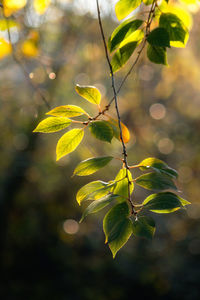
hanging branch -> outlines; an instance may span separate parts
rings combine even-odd
[[[127,157],[127,150],[124,141],[122,131],[121,121],[118,104],[117,93],[118,93],[115,86],[115,80],[113,71],[112,67],[108,53],[107,45],[106,43],[105,36],[101,19],[101,15],[100,11],[99,2],[100,1],[96,0],[97,5],[97,9],[99,25],[102,38],[104,46],[105,53],[107,62],[109,66],[111,77],[112,83],[112,87],[114,96],[113,98],[115,102],[115,107],[117,115],[118,120],[118,124],[120,132],[120,139],[122,144],[123,152],[123,160],[126,170],[126,175],[128,187],[128,200],[131,206],[131,213],[135,215],[136,215],[136,213],[134,209],[134,205],[131,199],[131,195],[130,190],[131,181],[129,179],[128,171],[129,169]]]

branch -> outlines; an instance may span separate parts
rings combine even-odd
[[[46,98],[36,84],[33,83],[35,82],[32,82],[29,76],[29,74],[22,62],[20,60],[15,53],[14,45],[12,43],[11,34],[9,26],[9,18],[5,16],[3,9],[3,8],[2,4],[0,7],[2,8],[3,16],[6,22],[7,26],[8,39],[11,47],[12,57],[13,59],[20,68],[22,71],[28,83],[32,88],[33,90],[37,92],[37,93],[48,109],[49,110],[51,109],[50,105]]]
[[[113,101],[114,99],[115,103],[115,108],[117,113],[119,130],[120,130],[120,139],[122,144],[123,152],[123,160],[126,170],[126,176],[128,183],[128,200],[131,206],[131,213],[135,215],[136,215],[135,208],[134,210],[134,205],[131,199],[130,186],[131,182],[129,179],[128,171],[129,171],[128,163],[127,158],[127,152],[125,144],[123,138],[121,123],[121,120],[119,110],[117,97],[117,93],[118,93],[115,86],[115,80],[112,67],[108,53],[108,50],[105,38],[103,27],[101,19],[100,9],[98,0],[96,0],[98,17],[99,25],[102,38],[104,46],[105,53],[107,62],[109,66],[111,77],[112,83],[112,87],[114,96],[112,100]],[[109,106],[106,107],[109,108],[109,107],[111,103],[109,103]]]

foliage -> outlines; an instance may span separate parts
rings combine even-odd
[[[151,238],[155,232],[155,224],[149,216],[142,215],[149,211],[156,213],[170,213],[190,203],[175,194],[165,190],[177,190],[174,180],[177,178],[177,172],[162,161],[155,158],[147,158],[136,165],[130,166],[126,164],[125,153],[123,151],[124,156],[116,159],[122,162],[122,167],[116,177],[108,182],[97,181],[91,182],[80,189],[77,194],[77,200],[79,204],[86,200],[94,201],[86,209],[81,220],[89,214],[97,212],[109,205],[113,205],[104,218],[103,226],[107,241],[114,257],[118,251],[128,240],[132,233],[136,236]],[[188,39],[188,30],[184,21],[177,14],[173,12],[173,8],[164,4],[165,8],[162,12],[163,3],[159,4],[155,1],[145,1],[144,3],[149,9],[148,18],[139,19],[139,13],[137,18],[133,17],[121,23],[113,32],[108,40],[107,46],[112,56],[111,65],[113,73],[119,71],[130,59],[132,55],[138,51],[138,58],[146,45],[147,56],[150,61],[157,64],[168,65],[167,58],[167,48],[174,47],[184,47]],[[65,133],[59,140],[56,148],[57,160],[74,151],[82,141],[86,130],[89,129],[93,137],[102,141],[111,143],[114,138],[124,143],[129,143],[130,134],[127,128],[121,121],[119,115],[117,120],[107,114],[110,103],[105,107],[101,106],[101,94],[97,87],[76,85],[75,90],[81,97],[97,107],[97,115],[91,116],[81,107],[68,104],[51,109],[47,114],[52,116],[41,121],[34,131],[47,133],[59,131],[69,126],[78,124],[80,128],[74,128]],[[114,157],[108,156],[106,157],[92,157],[80,163],[74,170],[74,175],[84,176],[92,174],[106,166]],[[119,20],[123,19],[141,5],[141,1],[121,0],[116,3],[116,14]],[[133,203],[132,197],[134,183],[147,189],[160,192],[147,197],[140,206]],[[23,55],[27,57],[37,56],[39,52],[37,44],[38,37],[33,35],[23,42],[21,49]],[[4,3],[4,12],[7,17],[25,6],[26,1],[16,6],[9,6],[9,1]],[[44,14],[51,1],[34,1],[34,8],[38,14]],[[131,171],[136,168],[143,172],[150,169],[151,173],[145,173],[133,179]],[[11,50],[4,50],[5,53],[10,54]],[[83,119],[69,119],[79,116]],[[6,49],[6,42],[1,44]]]

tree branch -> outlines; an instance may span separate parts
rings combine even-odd
[[[135,208],[134,210],[134,205],[131,199],[131,194],[130,189],[131,181],[130,181],[128,172],[129,170],[127,158],[127,152],[125,144],[123,138],[122,130],[121,121],[118,104],[117,93],[118,93],[115,86],[115,80],[113,71],[112,67],[108,53],[108,50],[105,38],[103,27],[101,19],[101,15],[100,11],[99,2],[100,1],[96,0],[97,5],[97,9],[99,25],[102,38],[104,46],[105,53],[107,62],[109,66],[111,77],[112,83],[112,87],[114,96],[112,102],[114,99],[115,103],[115,107],[117,115],[118,120],[118,124],[120,132],[120,139],[122,144],[123,152],[123,160],[126,170],[126,175],[128,187],[128,200],[131,206],[131,213],[135,215],[136,215]]]

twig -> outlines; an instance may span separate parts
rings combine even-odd
[[[11,47],[11,50],[13,59],[16,63],[21,69],[27,81],[34,91],[38,92],[37,93],[48,109],[49,110],[51,109],[50,105],[45,97],[41,91],[36,84],[34,84],[31,80],[29,76],[29,74],[25,67],[17,56],[16,57],[14,46],[12,42],[10,29],[9,26],[9,18],[5,16],[3,9],[3,6],[0,6],[2,8],[3,16],[6,22],[7,26],[8,39]]]
[[[99,2],[100,1],[96,0],[97,5],[97,9],[99,25],[102,38],[104,46],[105,53],[107,62],[109,66],[112,82],[112,87],[114,95],[115,107],[117,113],[119,130],[120,130],[120,137],[122,145],[123,151],[123,160],[126,170],[126,175],[128,186],[128,200],[131,206],[131,213],[135,215],[136,215],[136,213],[134,209],[134,205],[131,199],[131,195],[130,188],[131,182],[129,178],[129,174],[128,172],[129,170],[127,158],[127,152],[125,144],[123,138],[121,123],[121,120],[118,106],[117,93],[115,85],[115,80],[113,71],[108,52],[107,46],[103,29],[103,26],[101,20],[101,16],[100,11]]]

